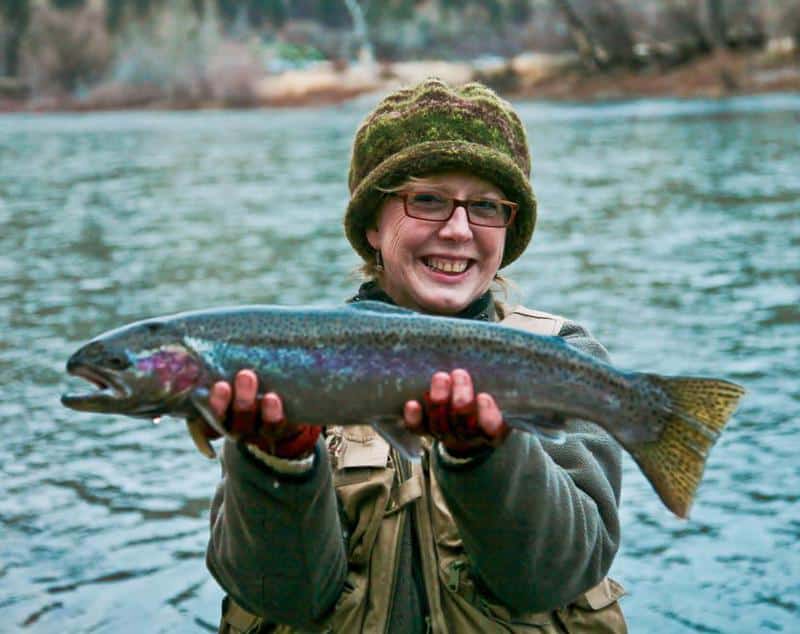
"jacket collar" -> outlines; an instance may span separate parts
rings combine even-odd
[[[488,291],[475,300],[462,311],[453,316],[457,318],[470,319],[482,321],[496,321],[497,319],[494,300],[491,291]],[[349,303],[368,300],[371,301],[380,301],[392,305],[396,305],[393,299],[380,287],[376,281],[372,280],[361,285],[357,294],[348,300]]]

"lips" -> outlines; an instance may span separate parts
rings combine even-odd
[[[425,265],[430,269],[437,272],[454,275],[460,274],[467,270],[473,260],[462,258],[457,258],[437,256],[427,256],[422,258]]]

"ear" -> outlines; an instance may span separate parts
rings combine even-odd
[[[391,197],[386,196],[374,216],[370,224],[365,230],[365,234],[371,247],[377,251],[381,250],[381,233],[380,229],[386,209],[390,202]]]
[[[376,228],[368,228],[366,231],[366,237],[372,248],[376,250],[380,250],[380,231]]]

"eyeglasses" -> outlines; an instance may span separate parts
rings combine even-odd
[[[408,192],[397,192],[393,194],[403,200],[405,214],[410,217],[421,220],[437,222],[447,222],[452,216],[457,206],[463,206],[467,213],[468,223],[477,226],[500,228],[508,227],[513,221],[518,208],[518,204],[503,200],[479,199],[465,200],[446,197],[438,193],[423,191],[410,191]]]

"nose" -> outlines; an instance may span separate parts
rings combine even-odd
[[[466,209],[463,205],[457,205],[448,221],[444,223],[439,232],[440,238],[458,241],[466,241],[472,239],[472,230],[468,221],[468,217]]]

